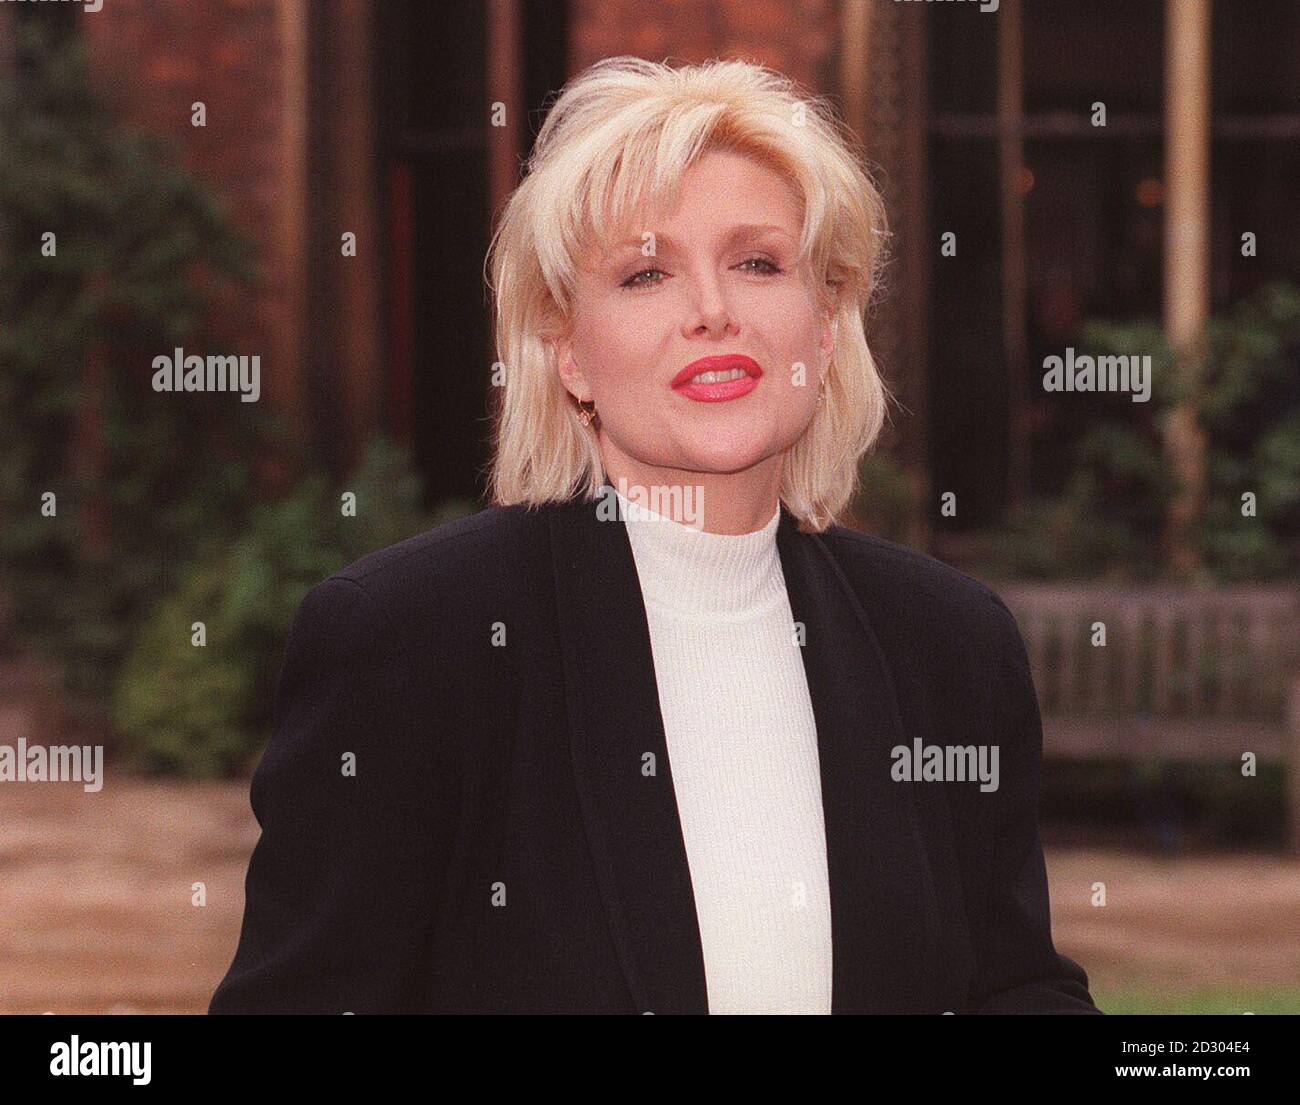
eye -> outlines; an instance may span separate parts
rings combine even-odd
[[[653,266],[636,272],[620,283],[620,287],[628,289],[647,286],[662,282],[662,280],[640,279],[658,273],[661,277],[667,274]],[[777,264],[768,258],[759,256],[747,259],[739,263],[735,268],[742,268],[748,265],[756,265],[761,267],[749,271],[763,275],[777,275],[785,272]]]
[[[754,264],[766,267],[762,269],[749,270],[768,275],[775,275],[784,272],[777,264],[765,257],[753,257],[742,262],[737,267]]]
[[[663,271],[653,267],[638,271],[621,283],[620,287],[627,288],[645,286],[649,284],[661,282],[662,281],[643,281],[638,278],[653,273],[659,273],[664,276]]]

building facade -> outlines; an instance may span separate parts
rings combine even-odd
[[[57,19],[86,40],[104,90],[127,122],[171,138],[180,160],[211,184],[260,253],[262,276],[240,340],[264,358],[266,397],[333,471],[346,470],[375,431],[410,444],[433,500],[481,496],[488,453],[489,379],[493,357],[482,265],[495,214],[514,185],[551,93],[592,61],[618,53],[687,62],[734,55],[766,63],[834,100],[866,144],[893,221],[887,292],[868,332],[901,406],[882,443],[921,503],[948,489],[969,505],[964,521],[977,525],[1057,479],[1061,447],[1077,430],[1033,393],[1043,354],[1069,344],[1084,318],[1162,318],[1172,339],[1186,340],[1207,316],[1272,278],[1300,279],[1300,215],[1294,197],[1300,157],[1300,7],[1286,0],[1233,5],[1209,0],[999,0],[555,0],[551,3],[400,0],[108,0],[94,14],[71,4],[0,4],[0,37],[23,18]],[[930,536],[921,510],[911,539],[924,545]],[[1252,257],[1238,248],[1245,232],[1259,241]],[[192,105],[206,105],[206,125],[192,125]]]

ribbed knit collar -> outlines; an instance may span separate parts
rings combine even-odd
[[[738,535],[714,534],[668,518],[631,501],[614,489],[627,528],[645,603],[687,617],[742,617],[765,612],[786,594],[776,538],[781,512],[779,503],[771,519],[760,530]]]

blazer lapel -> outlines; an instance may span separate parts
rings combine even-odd
[[[832,923],[833,962],[832,1013],[933,1012],[938,908],[932,875],[913,806],[911,785],[891,780],[891,750],[906,741],[893,680],[876,636],[855,592],[820,536],[798,532],[796,518],[783,507],[777,538],[793,620],[805,630],[803,657],[818,739]]]
[[[691,877],[672,781],[645,610],[625,523],[596,513],[601,502],[574,498],[549,512],[562,659],[575,781],[608,920],[630,992],[642,1013],[707,1013],[707,988]],[[782,505],[777,542],[794,622],[804,627],[803,661],[817,728],[830,893],[833,949],[833,1013],[928,1010],[937,937],[933,883],[914,815],[909,785],[890,781],[890,749],[905,742],[891,677],[866,615],[827,547],[817,536],[799,532],[794,516]]]
[[[641,1013],[708,1013],[702,950],[688,862],[676,804],[660,710],[649,629],[630,543],[623,520],[603,520],[596,512],[602,501],[583,502],[577,497],[551,513],[551,535],[573,766],[588,839],[613,937],[632,997]]]

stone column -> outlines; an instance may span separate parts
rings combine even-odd
[[[1167,337],[1177,356],[1177,371],[1182,375],[1186,396],[1171,413],[1164,430],[1164,455],[1182,485],[1168,506],[1165,540],[1167,564],[1175,575],[1189,575],[1199,567],[1200,556],[1192,541],[1192,529],[1201,511],[1204,488],[1204,435],[1197,423],[1197,389],[1204,353],[1201,341],[1209,310],[1210,86],[1211,0],[1167,0],[1165,54],[1165,131],[1164,318]]]

